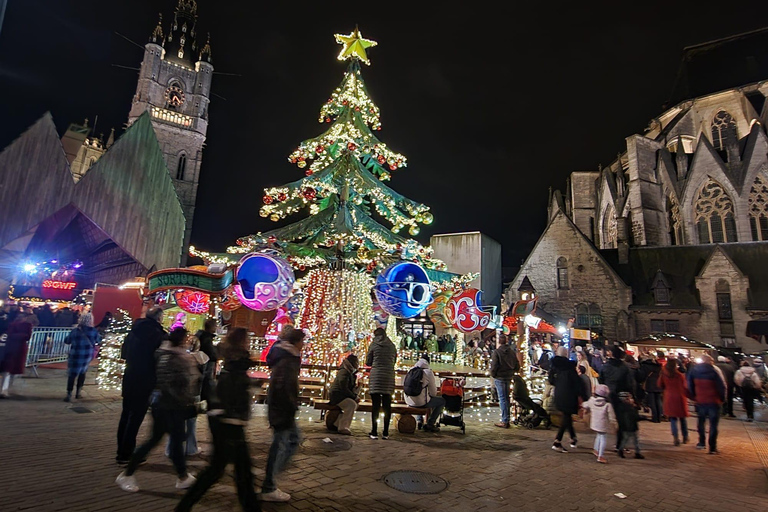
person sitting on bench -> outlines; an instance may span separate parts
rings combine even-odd
[[[404,384],[405,399],[407,404],[412,407],[431,409],[431,413],[423,430],[429,432],[439,432],[440,428],[437,422],[445,406],[445,399],[437,395],[437,389],[436,379],[429,365],[430,360],[428,354],[423,354],[421,358],[409,372],[405,379]],[[411,394],[410,385],[410,380],[417,379],[420,373],[422,377],[418,380],[421,391],[417,394]]]
[[[334,424],[338,429],[338,433],[344,435],[351,435],[350,426],[355,412],[357,408],[359,388],[357,381],[356,373],[359,367],[358,356],[351,354],[342,361],[330,389],[329,405],[337,405],[342,411]]]
[[[524,379],[520,375],[516,374],[513,377],[513,398],[523,409],[532,411],[544,420],[549,420],[549,415],[545,409],[530,398],[528,387]]]

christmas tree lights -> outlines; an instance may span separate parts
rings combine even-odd
[[[97,384],[101,390],[120,390],[122,385],[122,379],[125,368],[125,361],[121,358],[121,354],[123,343],[132,326],[132,320],[128,312],[122,309],[118,308],[118,314],[112,318],[110,324],[106,329],[100,352],[100,357],[97,380]]]

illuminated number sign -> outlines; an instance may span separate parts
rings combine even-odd
[[[50,280],[44,280],[42,286],[44,288],[54,289],[61,290],[73,290],[76,286],[76,282],[66,282]]]

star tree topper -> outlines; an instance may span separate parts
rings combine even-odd
[[[370,66],[370,62],[366,54],[366,49],[377,45],[376,41],[364,39],[361,35],[357,26],[354,31],[349,35],[335,34],[336,43],[343,45],[342,49],[338,56],[338,60],[346,60],[351,58],[355,58],[360,60]]]

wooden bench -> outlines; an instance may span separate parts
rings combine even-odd
[[[399,433],[403,433],[407,434],[414,433],[416,429],[416,421],[413,415],[419,415],[428,416],[430,413],[430,409],[426,408],[411,407],[406,404],[391,404],[391,411],[396,414],[395,422]],[[315,410],[327,411],[325,414],[325,422],[328,430],[335,431],[334,425],[340,413],[340,408],[336,405],[330,405],[328,400],[315,400],[314,405]],[[372,412],[372,402],[359,402],[357,406],[356,412]]]

